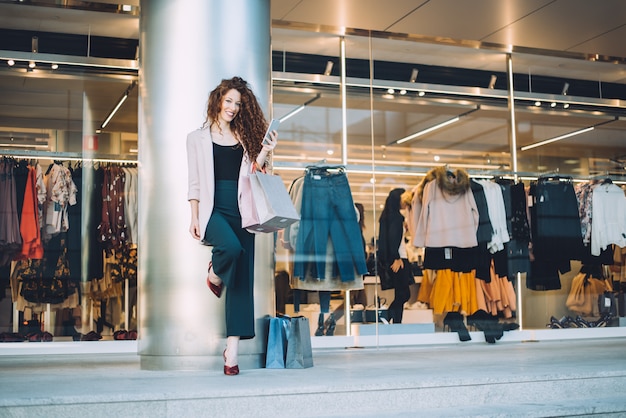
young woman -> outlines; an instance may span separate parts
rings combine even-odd
[[[223,288],[227,288],[225,306],[227,343],[224,352],[224,374],[235,375],[239,374],[238,359],[239,340],[254,338],[254,299],[253,295],[254,235],[242,227],[239,206],[239,193],[241,180],[251,172],[254,164],[264,167],[268,153],[275,148],[277,141],[277,131],[271,131],[269,140],[263,141],[267,124],[258,101],[246,82],[240,76],[224,80],[210,93],[206,121],[202,128],[189,134],[187,140],[188,166],[188,197],[191,207],[191,224],[189,230],[192,237],[212,247],[212,258],[208,266],[207,285],[216,297],[221,298]]]
[[[395,324],[401,323],[403,315],[404,303],[408,301],[410,297],[410,284],[414,281],[407,255],[404,239],[405,227],[405,221],[404,217],[400,211],[403,207],[401,197],[405,190],[400,188],[391,190],[387,198],[384,207],[379,219],[379,256],[382,262],[386,266],[390,266],[393,278],[393,286],[395,294],[394,300],[389,307],[390,320]]]

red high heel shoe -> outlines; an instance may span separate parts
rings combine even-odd
[[[213,283],[209,280],[209,276],[207,276],[207,284],[209,288],[212,292],[218,299],[219,297],[220,299],[223,288],[223,282],[218,285],[217,285]],[[209,264],[208,271],[210,275],[210,271],[212,268],[212,261],[210,261]]]
[[[224,374],[227,375],[233,376],[234,375],[238,375],[239,373],[239,369],[238,365],[232,366],[227,366],[225,363],[224,368]],[[226,348],[223,353],[224,362],[226,363]]]

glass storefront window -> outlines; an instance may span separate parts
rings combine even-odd
[[[577,94],[591,96],[589,83],[575,79],[577,65],[587,67],[589,63],[519,54],[511,55],[514,103],[511,111],[507,62],[509,55],[503,50],[476,50],[458,46],[429,45],[408,40],[369,38],[365,36],[331,36],[280,29],[274,33],[284,57],[300,54],[316,71],[301,70],[297,76],[274,70],[274,89],[312,88],[308,93],[317,95],[325,81],[332,83],[337,102],[328,112],[334,112],[337,119],[345,110],[346,157],[340,162],[346,165],[353,199],[365,206],[365,241],[374,243],[379,234],[378,220],[388,194],[393,188],[413,189],[433,167],[445,167],[450,171],[463,170],[474,180],[520,185],[518,189],[528,191],[538,178],[555,173],[575,177],[576,182],[587,181],[600,174],[620,184],[624,179],[621,167],[613,167],[602,173],[600,167],[608,167],[603,158],[619,166],[622,145],[618,139],[621,129],[619,100],[606,97],[573,97],[571,87],[575,85]],[[545,329],[551,318],[582,313],[571,309],[566,300],[572,291],[572,278],[581,270],[581,262],[572,259],[570,271],[556,276],[560,289],[546,289],[532,285],[525,272],[501,276],[508,289],[507,302],[492,300],[482,307],[504,328]],[[345,39],[346,80],[343,86],[339,71],[331,81],[321,76],[322,64],[338,53],[341,39]],[[405,306],[406,323],[424,321],[412,308],[434,308],[426,296],[419,297],[421,284],[411,285],[410,298]],[[582,129],[592,125],[601,139],[584,136],[549,147],[526,147],[542,140]],[[371,296],[367,291],[362,304],[350,295],[349,305],[366,308],[394,300],[394,292],[366,284],[375,290]],[[443,321],[448,308],[441,308],[427,319],[437,331],[448,330]],[[423,272],[424,248],[412,248],[411,255],[417,276]],[[476,311],[476,306],[450,309],[466,316]],[[352,335],[359,332],[354,323],[340,335]],[[595,310],[582,316],[594,321],[602,313]],[[277,150],[275,160],[280,162],[283,148]],[[353,320],[361,316],[353,310],[349,315]],[[342,90],[346,93],[345,108],[341,102]],[[606,89],[615,94],[615,86],[605,85]],[[493,297],[485,287],[483,297]],[[282,107],[274,98],[274,110]],[[337,301],[347,302],[345,293]],[[290,66],[287,58],[283,68]],[[288,42],[292,37],[300,42]]]
[[[625,183],[626,147],[621,139],[624,128],[623,94],[618,83],[581,79],[581,74],[595,71],[606,80],[619,79],[611,64],[519,53],[511,53],[515,101],[509,103],[507,51],[388,38],[379,35],[324,33],[278,27],[273,29],[272,117],[280,119],[280,144],[273,157],[273,169],[290,187],[312,167],[326,166],[345,170],[353,202],[363,205],[362,233],[367,254],[375,253],[380,216],[390,190],[401,188],[411,192],[434,167],[465,171],[474,179],[521,181],[527,190],[541,175],[571,177],[574,185],[610,178],[618,187]],[[0,149],[4,169],[13,169],[17,163],[40,167],[43,175],[62,166],[71,170],[78,191],[67,231],[43,239],[44,252],[61,255],[38,262],[19,260],[0,270],[5,295],[0,301],[0,332],[31,334],[37,329],[53,334],[56,341],[87,338],[132,339],[136,323],[136,240],[121,247],[118,241],[127,239],[107,230],[102,203],[110,198],[103,195],[100,176],[110,178],[131,172],[137,151],[137,72],[130,59],[126,68],[63,66],[53,69],[41,65],[29,70],[25,61],[0,72],[1,102]],[[335,328],[328,334],[329,315],[322,315],[324,335],[364,335],[378,304],[389,307],[395,297],[393,289],[383,290],[376,284],[376,270],[363,275],[363,289],[302,287],[294,275],[294,236],[280,235],[277,241],[275,270],[282,280],[275,290],[278,312],[308,314],[316,333],[319,315],[334,312]],[[575,311],[568,302],[572,287],[585,262],[572,261],[568,272],[558,275],[559,289],[529,289],[525,273],[511,278],[516,304],[512,317],[497,308],[490,312],[505,322],[517,322],[527,329],[544,329],[551,319],[580,315],[590,321],[599,319],[600,311]],[[408,247],[416,284],[411,284],[402,324],[430,325],[428,332],[442,332],[446,309],[435,309],[429,296],[423,293],[425,249]],[[621,265],[594,271],[597,276],[620,277]],[[21,91],[16,80],[23,80],[45,95],[32,96]],[[23,248],[14,243],[0,248],[3,258]],[[122,105],[103,129],[104,122],[123,97]],[[513,108],[515,141],[512,145],[511,104]],[[52,286],[66,295],[49,296]],[[453,308],[468,315],[474,308]],[[10,217],[24,216],[16,209]],[[11,273],[20,270],[22,279]],[[540,142],[559,138],[545,145]],[[341,70],[345,61],[345,80]]]
[[[0,240],[2,295],[0,299],[0,330],[5,341],[25,339],[29,341],[67,341],[136,339],[137,319],[136,311],[137,191],[137,110],[136,71],[130,63],[126,69],[60,64],[52,68],[46,63],[39,62],[29,70],[19,61],[3,71],[0,80],[3,89],[0,149],[2,168],[1,214],[5,235]]]

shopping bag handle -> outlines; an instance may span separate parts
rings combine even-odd
[[[255,160],[251,166],[251,174],[255,173],[256,172],[261,172],[265,174],[266,174],[266,170],[265,166],[261,167],[260,168],[258,164]]]

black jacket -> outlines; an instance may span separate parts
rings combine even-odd
[[[383,263],[390,264],[395,260],[401,258],[399,254],[399,247],[403,238],[404,226],[404,218],[400,212],[388,214],[385,218],[381,218],[379,222],[379,231],[378,256]]]

